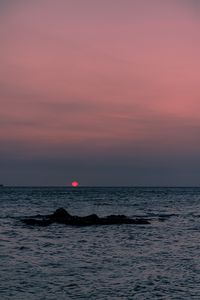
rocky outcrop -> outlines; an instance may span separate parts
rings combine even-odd
[[[133,219],[128,217],[124,215],[110,215],[106,217],[99,217],[95,214],[92,214],[84,217],[74,216],[70,215],[64,208],[58,208],[53,214],[47,215],[40,215],[35,217],[22,219],[22,222],[28,225],[32,225],[47,226],[51,224],[56,223],[74,226],[84,226],[99,225],[130,224],[139,224],[143,225],[150,224],[150,223],[148,219],[140,218]]]

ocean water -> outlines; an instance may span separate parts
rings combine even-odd
[[[79,188],[75,189],[67,188],[5,188],[0,189],[0,300],[15,299],[19,300],[90,299],[137,299],[175,299],[179,300],[200,299],[200,188]],[[28,226],[20,222],[21,217],[39,214],[48,214],[60,207],[64,207],[69,213],[83,216],[88,214],[95,213],[101,216],[112,214],[125,214],[130,217],[143,216],[151,218],[151,225],[117,225],[107,226],[73,227],[55,224],[46,227]],[[159,222],[160,217],[165,218]]]

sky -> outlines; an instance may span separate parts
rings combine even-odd
[[[70,185],[71,180],[78,180],[80,185],[93,186],[139,186],[195,186],[200,184],[200,45],[200,0],[194,0],[72,0],[0,0],[0,163],[0,183],[7,185]]]

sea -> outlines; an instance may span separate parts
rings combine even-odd
[[[121,299],[140,300],[174,299],[181,300],[200,299],[200,188],[140,187],[80,187],[76,188],[60,187],[1,187],[0,192],[0,300],[66,300],[70,299],[113,300]],[[60,207],[64,208],[72,215],[84,216],[95,213],[100,216],[106,216],[112,214],[122,214],[132,217],[145,217],[150,219],[150,224],[144,225],[127,224],[119,225],[87,226],[83,227],[54,224],[45,227],[24,225],[21,221],[22,218],[39,214],[50,214]]]

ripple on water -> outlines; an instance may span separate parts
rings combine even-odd
[[[1,272],[0,289],[1,299],[5,300],[42,299],[137,299],[200,299],[200,262],[199,258],[200,222],[198,215],[200,208],[200,189],[172,189],[112,188],[108,189],[104,188],[92,189],[85,188],[74,191],[70,189],[35,188],[17,189],[0,190],[0,202],[1,242],[0,246]],[[50,213],[59,207],[66,207],[72,214],[83,215],[95,213],[101,216],[114,213],[125,214],[131,216],[147,216],[152,218],[152,224],[148,226],[141,226],[127,225],[117,226],[69,227],[55,224],[51,226],[30,228],[21,224],[19,217],[24,216]],[[164,218],[164,222],[159,222],[158,217]]]

